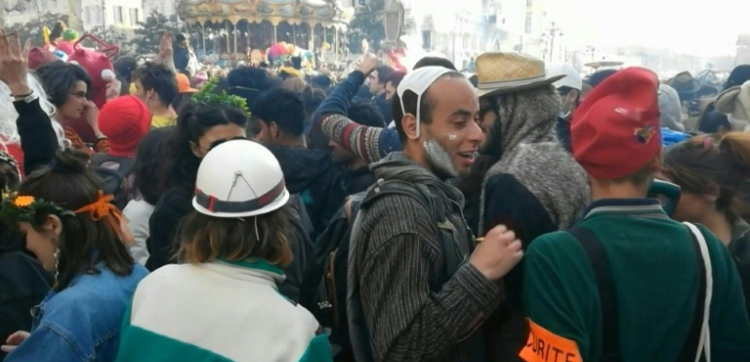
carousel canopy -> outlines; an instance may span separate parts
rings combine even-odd
[[[354,12],[350,6],[342,5],[340,1],[332,0],[184,0],[179,3],[178,8],[179,15],[184,21],[202,23],[209,22],[220,22],[228,20],[235,24],[241,20],[246,20],[252,23],[259,23],[265,20],[275,25],[283,21],[293,24],[308,23],[311,27],[317,24],[326,25],[345,25],[352,19]]]

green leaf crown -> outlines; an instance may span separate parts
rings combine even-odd
[[[220,93],[213,92],[218,83],[218,78],[211,78],[205,83],[201,89],[192,96],[193,103],[207,105],[213,105],[230,106],[239,109],[248,116],[251,116],[245,99],[239,96],[233,95],[229,95],[225,90]]]

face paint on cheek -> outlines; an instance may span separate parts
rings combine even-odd
[[[457,135],[455,134],[450,134],[448,137],[448,138],[450,141],[454,141],[457,140]]]
[[[435,139],[431,139],[424,142],[423,146],[425,150],[428,162],[439,171],[442,173],[452,177],[458,177],[459,175],[458,171],[451,157],[444,147],[439,144]]]

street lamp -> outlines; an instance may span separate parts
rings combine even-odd
[[[553,55],[554,51],[554,43],[556,37],[560,37],[564,35],[561,28],[554,22],[551,22],[549,28],[542,33],[542,38],[546,40],[548,50],[545,51],[545,56],[548,56],[550,61],[554,61]]]
[[[394,47],[396,46],[399,38],[399,36],[404,24],[404,18],[405,10],[403,5],[400,0],[387,0],[387,1],[384,7],[383,22],[387,44]]]

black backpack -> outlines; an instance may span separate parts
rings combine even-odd
[[[124,209],[128,202],[133,198],[134,194],[132,188],[133,179],[132,174],[135,162],[135,158],[119,157],[112,156],[102,153],[97,153],[92,156],[91,161],[91,166],[94,172],[100,179],[102,183],[102,190],[105,194],[114,196],[113,204],[121,210]]]
[[[602,344],[602,354],[598,360],[602,362],[621,362],[619,343],[619,331],[617,299],[612,276],[609,268],[607,255],[601,242],[590,229],[580,226],[576,226],[566,231],[576,238],[586,253],[593,270],[598,290],[602,312],[602,327],[600,336]],[[696,357],[696,349],[699,344],[704,314],[705,301],[703,297],[706,292],[706,271],[703,267],[704,261],[699,243],[692,231],[688,228],[694,246],[699,273],[699,285],[696,307],[689,333],[678,358],[675,362],[694,362]],[[705,361],[706,357],[702,350],[700,361]]]
[[[318,303],[313,313],[321,324],[327,330],[332,347],[335,361],[355,361],[355,350],[353,343],[357,344],[356,351],[370,348],[366,325],[360,305],[355,305],[353,310],[357,320],[351,322],[347,315],[347,280],[349,269],[349,256],[352,228],[356,219],[360,219],[370,204],[380,197],[388,195],[404,195],[414,198],[427,209],[430,204],[428,198],[413,185],[402,181],[381,179],[365,191],[350,196],[350,220],[346,214],[346,205],[339,210],[329,223],[328,227],[320,236],[316,245],[316,261],[322,269],[318,291]],[[440,232],[442,251],[447,258],[440,280],[433,288],[437,292],[441,289],[443,284],[453,275],[462,262],[453,232],[453,225],[448,221],[434,221]],[[356,361],[362,361],[358,351]],[[356,325],[355,331],[351,329],[350,325]],[[372,353],[367,353],[372,360]]]

